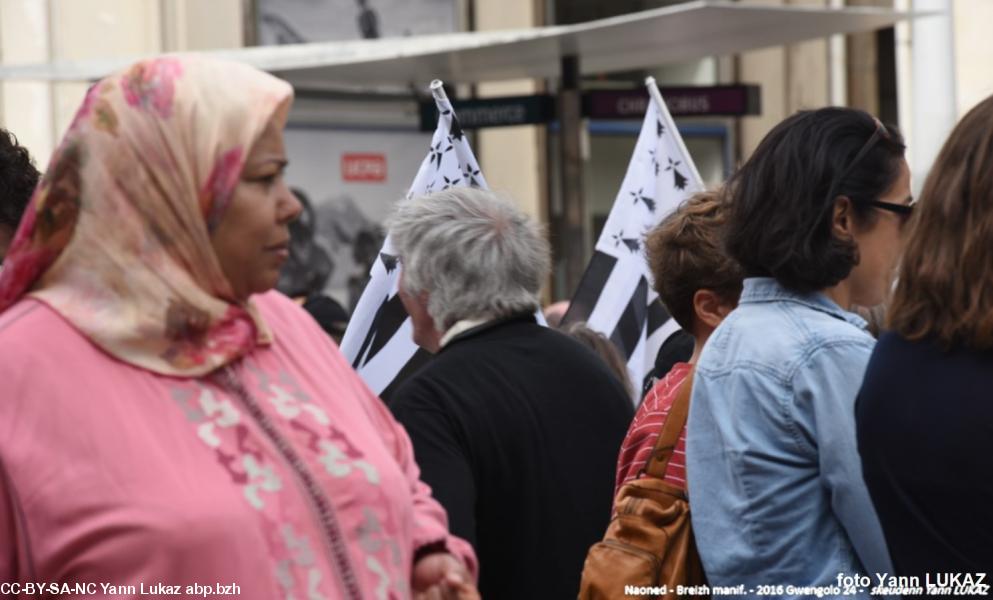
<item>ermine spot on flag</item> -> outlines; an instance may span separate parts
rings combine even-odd
[[[655,202],[653,198],[649,197],[644,194],[644,188],[639,188],[638,192],[628,192],[634,199],[636,205],[640,199],[651,213],[655,211]]]
[[[683,190],[687,187],[688,180],[677,168],[681,163],[683,161],[674,161],[670,156],[669,161],[669,165],[666,169],[666,171],[672,171],[673,175],[675,188],[679,190]]]
[[[392,273],[396,267],[398,262],[398,257],[381,252],[380,254],[380,258],[388,274]]]

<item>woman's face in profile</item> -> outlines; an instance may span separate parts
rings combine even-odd
[[[232,288],[236,300],[243,302],[252,294],[268,291],[276,285],[281,267],[289,256],[290,235],[288,226],[300,213],[303,208],[284,182],[283,173],[287,163],[283,131],[271,120],[248,154],[238,183],[218,224],[211,234],[211,242],[222,269]]]
[[[852,302],[859,305],[869,307],[883,303],[888,297],[904,245],[904,229],[908,216],[876,208],[877,217],[872,225],[863,230],[856,229],[854,237],[859,249],[859,262],[853,269],[849,277],[851,282]],[[876,200],[893,204],[908,204],[912,201],[910,172],[906,160],[901,160],[900,173],[893,185]]]

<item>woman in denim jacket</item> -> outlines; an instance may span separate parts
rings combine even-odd
[[[864,112],[844,107],[799,112],[776,126],[729,182],[726,194],[731,207],[726,235],[729,253],[742,264],[747,276],[739,305],[714,332],[703,351],[695,374],[687,437],[688,488],[693,508],[692,522],[705,569],[711,585],[745,585],[745,592],[784,596],[806,595],[788,586],[836,586],[857,597],[868,597],[871,590],[842,577],[892,572],[888,550],[862,476],[855,435],[853,405],[874,342],[863,319],[848,311],[852,305],[875,306],[885,300],[902,246],[902,227],[910,212],[910,176],[900,134]]]

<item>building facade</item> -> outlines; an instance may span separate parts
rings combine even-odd
[[[905,130],[917,188],[940,143],[958,117],[993,90],[993,39],[983,27],[993,18],[993,3],[988,0],[739,0],[743,3],[827,6],[876,6],[945,13],[873,33],[843,36],[672,65],[660,56],[658,68],[627,73],[607,73],[581,79],[581,90],[637,88],[645,75],[654,75],[661,85],[755,84],[762,94],[760,115],[676,119],[706,184],[717,186],[774,124],[797,110],[834,104],[863,108]],[[278,43],[475,30],[480,31],[576,23],[674,4],[663,0],[311,0],[0,0],[0,61],[6,64],[67,61]],[[325,249],[336,262],[328,286],[346,304],[377,241],[374,231],[413,177],[431,135],[419,128],[418,102],[424,100],[428,81],[420,89],[388,88],[366,93],[299,90],[287,135],[291,164],[287,178],[312,200],[316,217],[325,221]],[[479,129],[469,134],[490,187],[507,192],[529,212],[553,227],[562,216],[562,170],[559,134],[555,123]],[[0,81],[0,125],[13,130],[43,168],[85,93],[87,83]],[[640,120],[585,120],[581,135],[584,254],[588,255],[624,176]],[[556,93],[557,80],[518,80],[453,86],[452,93],[462,99]],[[571,285],[559,272],[549,297],[569,295]]]

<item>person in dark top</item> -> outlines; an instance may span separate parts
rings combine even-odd
[[[619,380],[593,351],[558,331],[537,324],[534,315],[539,306],[538,291],[549,269],[549,249],[536,224],[509,202],[485,190],[454,188],[402,203],[391,223],[390,234],[401,260],[400,295],[413,323],[414,342],[437,355],[398,389],[388,405],[410,434],[422,477],[448,512],[451,530],[474,544],[480,563],[479,593],[486,599],[576,598],[585,553],[598,540],[610,519],[615,459],[634,409]]]
[[[349,316],[342,305],[330,296],[323,294],[314,294],[305,298],[302,306],[315,320],[328,335],[339,345],[347,327]]]
[[[15,136],[7,130],[0,128],[0,264],[3,259],[18,227],[19,223],[37,184],[40,176],[26,148],[19,145]]]
[[[691,334],[682,329],[678,329],[668,336],[659,348],[654,365],[644,377],[642,383],[641,396],[642,400],[654,386],[668,374],[677,363],[687,363],[693,355],[695,340]]]
[[[881,336],[870,360],[856,406],[857,437],[864,475],[898,575],[919,576],[921,584],[937,582],[936,573],[986,573],[987,587],[993,577],[993,258],[993,169],[993,100],[990,96],[969,112],[956,126],[938,156],[923,187],[920,202],[910,221],[907,244],[887,317],[889,330]]]

